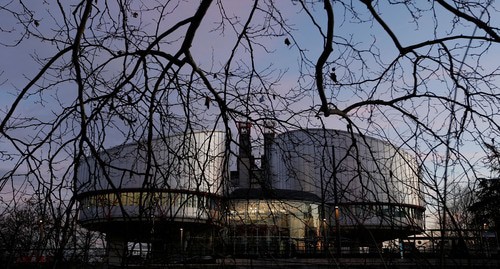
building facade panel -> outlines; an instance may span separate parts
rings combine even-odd
[[[221,198],[223,189],[222,183],[226,172],[225,134],[221,132],[196,132],[185,135],[178,135],[162,139],[155,139],[148,145],[144,143],[128,144],[100,152],[98,157],[88,157],[80,162],[77,180],[78,195],[80,202],[80,221],[126,217],[131,218],[143,216],[168,217],[178,221],[199,218],[205,221],[213,216],[214,204]]]
[[[416,160],[408,153],[386,142],[373,138],[336,130],[314,129],[307,129],[288,132],[278,135],[272,148],[273,157],[271,160],[270,171],[274,188],[311,192],[320,197],[327,206],[328,218],[331,223],[335,223],[334,215],[334,206],[340,207],[339,224],[345,228],[360,226],[369,227],[376,227],[381,230],[393,227],[416,229],[423,228],[423,222],[422,213],[425,209],[421,191],[418,167]]]

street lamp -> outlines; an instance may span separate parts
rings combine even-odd
[[[182,255],[183,252],[183,228],[180,228],[180,251]]]
[[[324,254],[328,253],[328,228],[327,219],[325,218],[323,218],[322,223],[323,243],[322,241],[323,253]]]
[[[341,253],[341,244],[340,233],[339,214],[339,208],[336,204],[335,209],[335,221],[336,239],[336,246],[337,256],[340,257]]]

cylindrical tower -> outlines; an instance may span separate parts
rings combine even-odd
[[[189,251],[198,254],[196,248],[204,249],[204,252],[210,251],[211,240],[210,236],[214,229],[221,224],[221,211],[219,207],[223,192],[222,183],[227,171],[226,166],[225,136],[224,132],[208,132],[200,131],[155,139],[149,142],[140,142],[118,146],[101,152],[96,156],[89,156],[79,162],[77,180],[77,199],[80,204],[79,220],[84,227],[107,233],[108,245],[112,245],[118,250],[109,254],[110,260],[123,261],[126,256],[126,242],[146,242],[150,245],[152,256],[163,257]]]
[[[419,175],[419,169],[414,157],[405,151],[381,140],[343,131],[319,129],[308,129],[282,133],[275,138],[272,150],[272,158],[270,168],[273,189],[304,191],[320,197],[330,229],[330,236],[358,242],[381,241],[398,238],[419,232],[424,226],[423,214],[425,210]],[[342,233],[339,237],[336,233]]]

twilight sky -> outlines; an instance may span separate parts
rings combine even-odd
[[[365,6],[357,1],[343,1],[353,3],[352,11],[341,1],[333,1],[335,17],[333,54],[328,59],[325,73],[335,66],[339,84],[326,83],[327,99],[341,109],[368,99],[383,99],[398,95],[397,90],[412,87],[411,64],[410,57],[401,59],[393,77],[385,77],[384,68],[400,53],[379,24],[373,21]],[[326,16],[321,3],[310,6],[311,18],[301,7],[299,1],[272,1],[276,11],[271,15],[284,17],[288,27],[282,28],[275,24],[268,36],[255,36],[253,64],[257,70],[279,80],[272,85],[272,90],[283,96],[295,91],[301,92],[301,97],[288,104],[266,99],[262,103],[259,112],[287,108],[286,112],[303,112],[320,103],[312,75],[314,71],[312,67],[323,49],[323,42],[318,25],[324,32],[326,28]],[[55,1],[30,1],[26,6],[30,11],[26,16],[14,17],[11,12],[22,12],[22,7],[14,0],[0,9],[0,59],[0,121],[11,107],[16,95],[39,71],[41,66],[61,48],[61,43],[56,44],[49,39],[56,38],[53,30],[62,27],[62,18]],[[253,1],[221,1],[222,5],[213,4],[196,35],[192,49],[193,57],[203,71],[214,73],[222,72],[245,20],[249,15]],[[403,46],[454,35],[472,35],[476,29],[472,24],[462,21],[453,24],[453,17],[442,7],[431,1],[414,1],[415,7],[408,8],[403,5],[391,5],[383,1],[377,1],[376,10],[396,35]],[[14,116],[29,117],[36,121],[49,122],[77,97],[74,83],[66,82],[38,93],[36,86],[28,91],[28,97],[21,102],[15,111]],[[405,121],[396,112],[367,106],[361,106],[348,115],[352,121],[372,135],[377,134],[403,141],[412,134]],[[130,24],[148,33],[160,32],[194,13],[199,1],[181,1],[177,7],[174,2],[166,7],[164,17],[154,16],[158,10],[148,10],[128,18]],[[486,46],[479,41],[474,41],[465,59],[464,73],[480,69],[481,73],[498,75],[500,48],[495,42],[486,50]],[[438,103],[429,103],[418,100],[403,106],[408,112],[418,115],[428,126],[439,134],[446,133],[448,116]],[[423,65],[419,73],[426,81],[420,86],[437,95],[446,95],[452,88],[450,79],[443,75],[444,71],[436,67],[431,62]],[[464,135],[460,149],[464,158],[479,159],[485,154],[476,135],[484,135],[484,140],[494,137],[498,130],[492,130],[489,126],[481,127],[481,120],[473,124],[478,130]],[[278,114],[279,119],[287,122],[292,126],[310,127],[323,125],[329,128],[345,129],[347,122],[337,117],[317,119],[313,113],[305,112],[298,117],[285,113]],[[13,159],[4,156],[0,162],[0,174],[11,169],[24,149],[7,141],[0,134],[0,150],[13,154]],[[25,142],[36,141],[45,130],[21,129],[9,129],[8,134]],[[249,46],[241,45],[236,51],[232,67],[252,65],[248,55]],[[492,1],[483,17],[490,19],[490,25],[497,27],[500,22],[498,1]],[[447,42],[455,58],[462,59],[468,45],[468,39]],[[46,85],[69,78],[68,74],[51,72],[38,81]],[[72,10],[79,1],[60,1],[70,23],[74,24]],[[181,44],[173,36],[169,45],[163,44],[162,49],[173,54]],[[439,55],[443,52],[435,46],[418,49],[420,54]],[[117,62],[106,66],[110,78],[122,69],[121,63]],[[149,3],[140,1],[130,1],[130,10],[145,10]],[[263,26],[264,16],[262,12],[256,15],[250,30]],[[110,134],[104,146],[113,146],[124,142]],[[496,108],[485,103],[485,114],[491,113],[493,118],[498,119]],[[479,18],[484,9],[473,7],[465,12]],[[108,48],[113,51],[121,50],[121,43],[115,40],[108,43]],[[99,31],[99,27],[112,27],[111,22],[103,22],[102,26],[90,25],[87,30]],[[488,85],[475,84],[470,87],[499,87],[496,78]],[[205,112],[207,117],[217,117],[217,107],[212,107]],[[227,22],[220,28],[221,12],[231,19],[232,24]],[[63,155],[58,155],[61,170],[71,160],[65,160]],[[431,149],[432,145],[420,144],[422,155]],[[112,11],[117,12],[115,1],[107,1]],[[260,99],[266,92],[252,94],[252,98]],[[96,10],[103,8],[103,1],[96,1]],[[31,33],[24,32],[21,22],[26,23]],[[377,115],[375,123],[367,120],[371,114]],[[40,150],[41,155],[49,153],[49,148]],[[269,1],[262,1],[261,5],[264,10]],[[477,30],[476,35],[481,36],[486,34],[481,30]],[[347,43],[356,47],[357,51],[348,48]],[[285,45],[286,38],[292,41],[290,46]],[[415,144],[406,144],[403,148],[411,148]],[[481,52],[485,55],[479,60],[477,54]],[[20,166],[19,173],[28,168]],[[182,30],[175,37],[182,38]],[[458,118],[464,111],[457,111]],[[95,62],[104,61],[96,57]]]

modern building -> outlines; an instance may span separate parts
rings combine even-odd
[[[424,215],[425,207],[420,182],[419,167],[414,157],[382,140],[338,130],[312,129],[285,132],[275,137],[271,127],[264,135],[264,144],[265,152],[261,159],[262,167],[256,167],[252,156],[248,156],[250,140],[250,125],[239,124],[240,140],[239,172],[233,181],[233,188],[229,196],[231,205],[228,220],[233,254],[261,255],[265,253],[278,256],[297,255],[308,256],[327,252],[340,254],[341,250],[352,252],[372,247],[380,247],[383,241],[401,238],[421,232],[424,226]]]
[[[307,257],[363,248],[381,246],[383,241],[400,238],[420,232],[424,225],[423,213],[425,209],[421,191],[418,164],[410,154],[381,140],[339,130],[311,129],[290,131],[275,135],[272,125],[268,125],[264,135],[264,155],[256,158],[252,154],[251,124],[239,122],[238,158],[235,172],[228,173],[228,153],[224,132],[197,132],[154,140],[149,143],[128,144],[102,151],[98,155],[81,160],[78,170],[77,198],[80,203],[79,220],[84,227],[107,233],[109,263],[117,264],[126,261],[132,241],[147,244],[147,259],[159,262],[170,262],[177,259],[176,255],[195,256],[216,254],[249,257],[271,255],[275,257],[303,256]]]
[[[90,156],[80,161],[76,185],[77,189],[77,199],[80,204],[79,221],[86,228],[106,233],[109,264],[124,264],[138,246],[147,248],[138,252],[147,252],[147,258],[156,262],[169,262],[177,260],[188,251],[200,254],[213,254],[215,245],[214,235],[224,223],[220,207],[223,196],[223,182],[227,169],[225,145],[225,134],[221,132],[207,132],[201,131],[144,142],[122,145],[101,152],[96,156]]]

